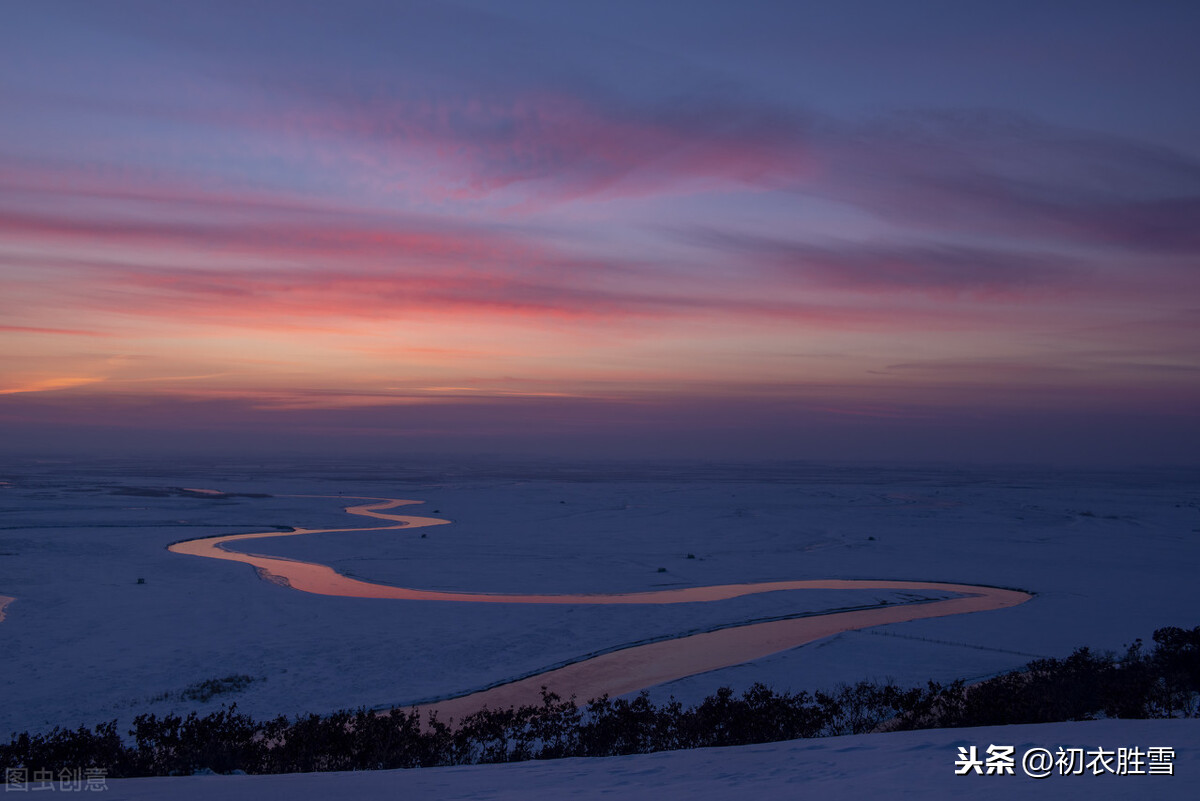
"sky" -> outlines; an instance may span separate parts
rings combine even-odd
[[[0,436],[11,452],[148,452],[483,453],[587,457],[1044,462],[1077,464],[1196,463],[1200,423],[1200,6],[1184,2],[694,2],[227,2],[56,2],[4,4],[0,11]]]

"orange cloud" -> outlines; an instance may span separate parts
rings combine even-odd
[[[13,387],[0,388],[0,394],[10,394],[44,392],[66,389],[78,386],[97,383],[105,380],[100,378],[76,377],[60,377],[62,378],[41,379]]]

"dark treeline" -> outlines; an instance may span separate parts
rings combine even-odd
[[[1139,640],[1121,656],[1081,648],[1065,659],[1036,660],[1023,669],[966,687],[962,682],[908,689],[868,681],[827,693],[779,693],[759,684],[738,696],[725,687],[696,706],[684,707],[674,700],[657,706],[643,694],[632,700],[601,698],[582,705],[546,692],[540,705],[478,712],[450,725],[433,718],[423,722],[415,711],[378,714],[363,710],[259,722],[236,712],[236,707],[203,716],[139,715],[127,737],[120,736],[115,720],[89,729],[57,729],[46,735],[19,734],[0,748],[0,766],[52,770],[94,767],[106,769],[108,777],[191,774],[198,771],[268,773],[400,768],[588,756],[605,756],[880,731],[1082,720],[1104,717],[1141,718],[1200,716],[1200,629],[1163,628],[1154,633],[1154,647],[1144,651]]]

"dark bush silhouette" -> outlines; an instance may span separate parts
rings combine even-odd
[[[656,706],[645,692],[632,699],[596,698],[582,705],[543,690],[541,704],[479,711],[458,721],[442,722],[432,715],[423,720],[416,710],[375,713],[364,709],[259,722],[237,712],[236,705],[205,715],[136,716],[126,739],[118,734],[116,721],[74,730],[56,728],[48,734],[14,734],[7,745],[0,744],[0,766],[45,770],[104,768],[110,777],[192,774],[198,771],[264,773],[386,769],[586,756],[607,756],[675,749],[749,744],[797,738],[907,729],[1031,723],[1111,717],[1194,717],[1200,714],[1200,629],[1171,628],[1157,629],[1150,652],[1137,640],[1122,657],[1081,648],[1066,658],[1034,660],[1026,668],[966,687],[962,682],[907,689],[869,682],[841,686],[830,693],[778,693],[758,683],[740,695],[725,687],[692,708],[673,700]]]

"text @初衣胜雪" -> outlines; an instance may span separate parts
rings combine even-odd
[[[1018,763],[1015,746],[990,744],[981,759],[977,746],[958,746],[958,757],[955,761],[955,775],[1016,775],[1018,764],[1022,772],[1029,777],[1040,779],[1052,776],[1105,775],[1129,776],[1140,775],[1174,775],[1175,749],[1167,746],[1102,748],[1057,747],[1055,751],[1042,747],[1033,747],[1024,751]]]

